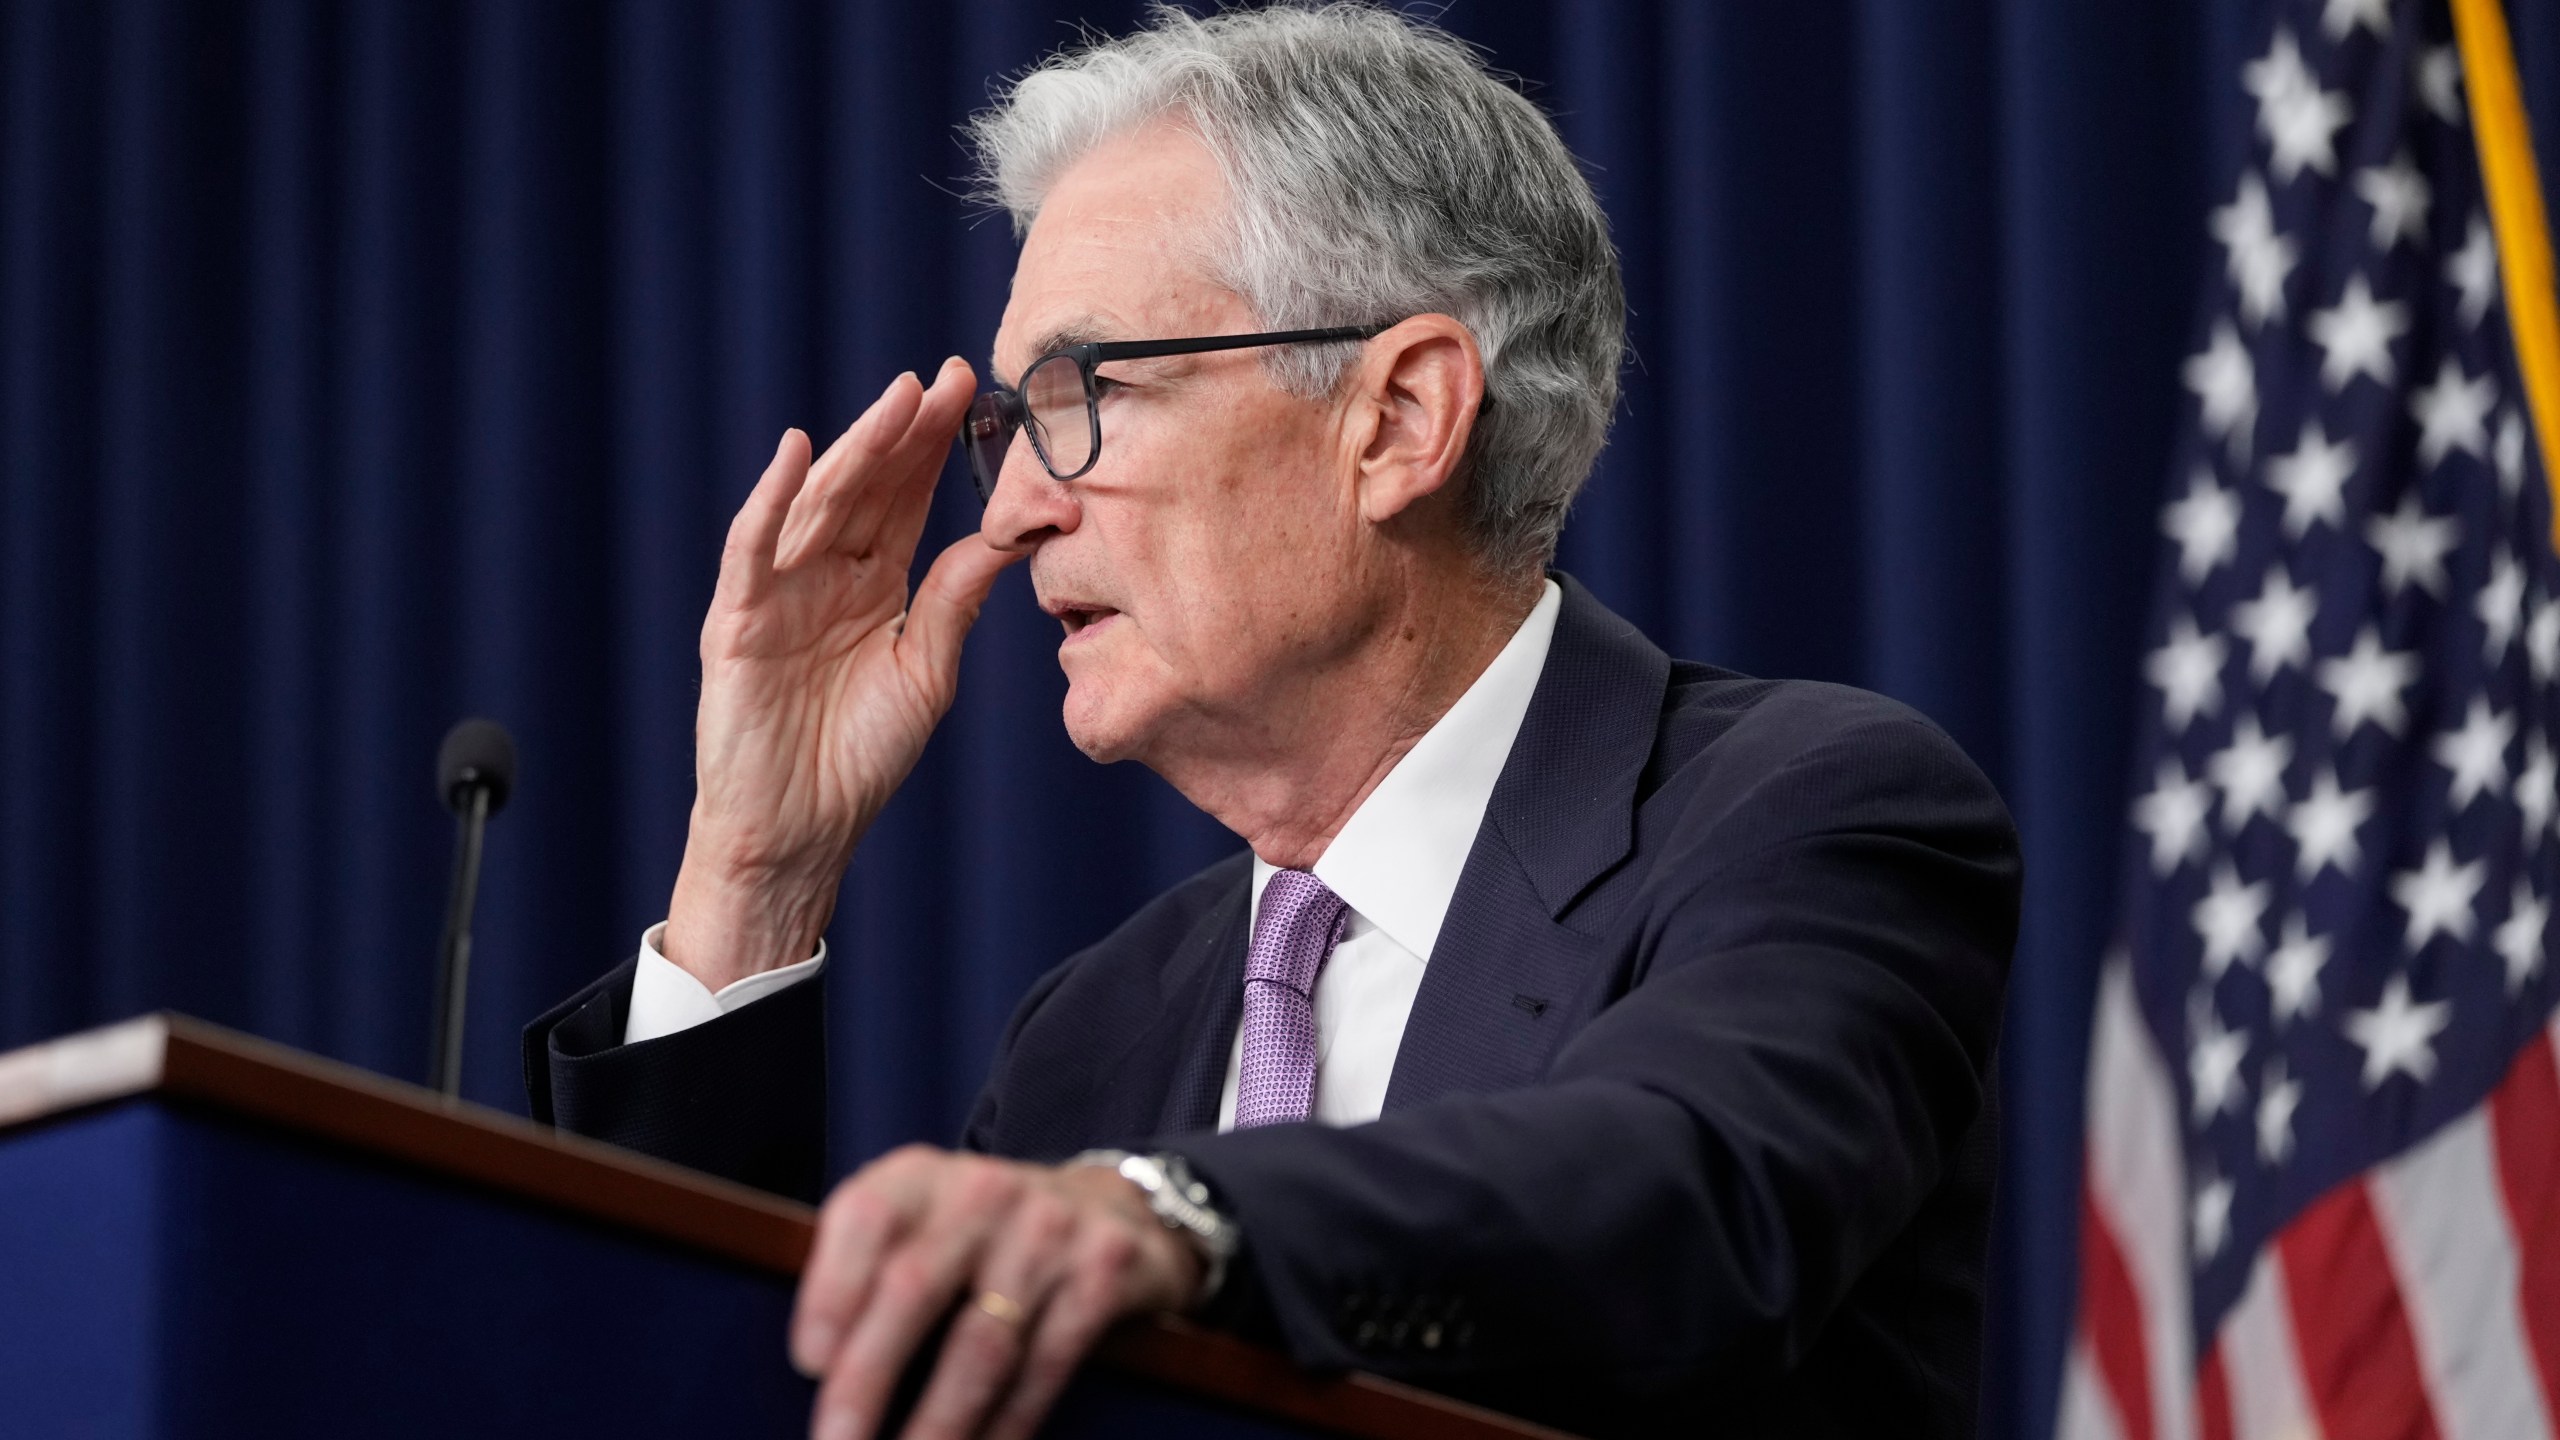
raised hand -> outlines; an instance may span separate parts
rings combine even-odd
[[[813,465],[807,436],[791,429],[731,526],[701,641],[702,685],[696,728],[697,798],[661,949],[710,988],[809,957],[831,913],[841,874],[862,834],[910,770],[953,697],[962,643],[998,573],[1020,555],[996,550],[974,533],[942,551],[910,598],[907,577],[948,446],[975,388],[971,367],[953,357],[926,389],[913,374],[901,375]]]

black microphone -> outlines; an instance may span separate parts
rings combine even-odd
[[[516,762],[514,743],[503,726],[483,718],[468,718],[455,725],[444,738],[437,760],[438,795],[458,819],[458,831],[440,951],[430,1084],[447,1097],[458,1095],[470,947],[470,931],[487,820],[504,806],[513,786]]]

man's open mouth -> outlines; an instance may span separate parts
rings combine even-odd
[[[1073,638],[1088,629],[1117,616],[1119,612],[1109,607],[1095,606],[1071,606],[1060,607],[1057,613],[1069,638]]]

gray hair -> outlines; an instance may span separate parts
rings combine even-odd
[[[1028,230],[1054,180],[1101,141],[1164,116],[1189,123],[1217,159],[1233,196],[1229,222],[1212,265],[1270,329],[1368,323],[1438,311],[1466,325],[1483,353],[1490,406],[1477,422],[1462,467],[1471,542],[1494,574],[1533,570],[1551,558],[1568,509],[1602,448],[1616,401],[1626,319],[1619,267],[1596,196],[1545,115],[1446,31],[1364,3],[1229,11],[1205,19],[1159,5],[1148,29],[1062,51],[1023,75],[970,124],[984,195],[1010,212],[1018,237]],[[1355,346],[1274,347],[1262,359],[1278,384],[1309,398],[1333,393],[1357,356]]]

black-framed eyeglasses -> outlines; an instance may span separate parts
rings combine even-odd
[[[1088,473],[1098,458],[1101,441],[1096,368],[1101,363],[1277,345],[1369,340],[1390,327],[1380,324],[1181,339],[1091,342],[1067,346],[1042,356],[1026,368],[1020,385],[983,391],[971,405],[959,435],[982,504],[991,501],[1016,432],[1027,429],[1036,453],[1051,476],[1064,483]]]

